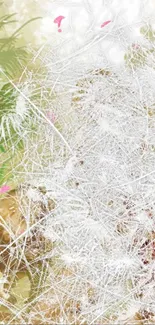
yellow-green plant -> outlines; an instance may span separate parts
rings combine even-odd
[[[24,27],[40,17],[33,18],[29,20],[17,29],[10,35],[7,34],[6,27],[11,24],[15,24],[17,22],[15,13],[12,14],[5,14],[0,17],[0,149],[1,153],[0,158],[0,186],[10,178],[10,174],[13,163],[18,164],[18,151],[22,152],[24,150],[23,131],[25,127],[25,123],[30,117],[32,112],[30,111],[25,102],[15,89],[13,85],[18,83],[18,87],[22,88],[24,83],[20,80],[24,69],[31,59],[27,46],[21,47],[17,44],[22,30]]]

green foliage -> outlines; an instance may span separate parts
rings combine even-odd
[[[3,185],[4,178],[5,176],[6,165],[4,162],[2,166],[0,169],[0,186]]]
[[[155,31],[153,31],[152,27],[149,25],[145,25],[147,26],[144,26],[140,29],[141,35],[142,33],[144,37],[150,41],[153,42],[155,41]]]
[[[11,295],[12,296],[14,297],[16,302],[15,301],[15,306],[20,309],[21,308],[25,305],[25,302],[29,297],[31,290],[31,283],[30,281],[28,272],[24,271],[26,272],[19,272],[16,274],[16,278],[10,291]]]
[[[4,149],[3,145],[0,145],[0,151],[3,153],[5,153],[5,149]]]
[[[6,15],[2,16],[0,19],[0,29],[3,28],[4,28],[4,26],[10,23],[14,23],[18,21],[14,19],[11,18],[13,17],[17,14],[14,13],[14,14]]]
[[[13,48],[9,48],[0,52],[0,65],[10,78],[15,77],[16,72],[17,74],[22,71],[22,67],[25,62],[26,65],[26,61],[28,57],[27,51],[22,48],[16,48],[18,49],[11,47]]]
[[[29,20],[16,30],[15,30],[11,36],[6,36],[5,29],[4,27],[9,24],[18,22],[14,18],[16,14],[14,12],[13,14],[3,15],[0,19],[0,32],[4,32],[4,37],[0,37],[0,66],[3,71],[11,78],[15,78],[15,76],[20,76],[18,75],[22,73],[23,67],[26,63],[27,62],[29,57],[27,49],[22,47],[18,47],[17,45],[18,37],[20,36],[20,32],[25,26],[34,21],[41,18],[42,17],[37,17]]]
[[[7,159],[3,162],[1,167],[0,168],[0,186],[1,186],[6,182],[10,180],[11,180],[12,177],[11,174],[10,174],[8,169],[9,165],[8,163],[10,162],[11,158],[9,158]]]
[[[23,140],[19,135],[17,131],[14,127],[14,125],[9,122],[9,118],[10,114],[15,114],[16,105],[17,99],[17,94],[13,87],[10,83],[6,83],[0,90],[0,123],[1,127],[0,150],[1,151],[0,158],[0,186],[9,181],[12,179],[12,174],[11,169],[12,171],[13,158],[13,156],[15,160],[15,156],[18,155],[18,151],[24,149],[24,144]],[[5,123],[2,123],[3,117],[5,118]],[[8,120],[8,125],[7,123]]]
[[[147,46],[143,47],[143,48],[138,45],[134,45],[134,44],[130,47],[129,47],[128,51],[125,55],[124,58],[126,65],[132,69],[138,68],[144,66],[146,63],[147,65],[147,60],[148,56],[153,54],[154,56],[154,48],[152,45],[149,49]],[[144,25],[140,30],[141,34],[150,42],[150,46],[155,40],[155,32],[150,25]]]
[[[16,103],[17,97],[16,93],[14,89],[10,83],[6,83],[0,90],[0,123],[1,125],[2,117],[7,114],[14,112],[15,106],[16,108]]]
[[[29,114],[25,114],[22,120],[16,111],[18,96],[19,96],[18,92],[14,89],[13,85],[20,80],[20,86],[22,81],[26,76],[23,73],[25,66],[28,66],[31,56],[26,46],[19,46],[19,42],[22,29],[37,19],[42,17],[33,18],[24,23],[20,28],[15,28],[11,35],[8,34],[7,26],[11,24],[16,24],[17,22],[15,13],[11,14],[4,14],[4,12],[0,19],[0,75],[1,79],[0,88],[0,185],[3,184],[13,177],[12,171],[19,162],[19,158],[24,152],[24,139],[22,130],[26,131],[26,127],[30,129],[34,122],[29,109]],[[8,159],[10,154],[10,162]],[[10,82],[7,82],[9,78]]]
[[[13,87],[10,83],[7,83],[1,88],[0,93],[0,125],[2,125],[2,120],[4,115],[7,122],[7,116],[9,117],[9,115],[15,113],[17,98],[17,94]],[[23,148],[23,143],[21,139],[19,139],[19,135],[14,127],[10,122],[9,124],[9,118],[8,119],[9,126],[6,122],[3,126],[3,134],[4,134],[3,138],[1,133],[1,140],[0,145],[3,146],[4,142],[11,145],[11,143],[16,143],[16,147]]]
[[[130,47],[124,57],[125,62],[127,66],[133,69],[136,68],[140,67],[146,64],[147,54],[147,53],[146,49],[138,48],[136,48]]]

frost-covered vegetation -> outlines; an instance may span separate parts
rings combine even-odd
[[[155,299],[154,276],[155,254],[155,193],[154,189],[155,141],[155,71],[154,67],[155,53],[155,31],[153,23],[153,2],[149,1],[130,3],[114,1],[104,2],[82,1],[67,1],[65,5],[60,1],[46,1],[46,9],[40,1],[22,1],[12,0],[3,4],[0,22],[0,237],[0,324],[71,324],[75,325],[88,324],[125,324],[155,324]],[[57,33],[57,26],[52,21],[60,14],[65,16],[62,26],[62,33]],[[99,28],[106,19],[111,22],[103,28]]]

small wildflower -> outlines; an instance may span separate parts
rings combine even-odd
[[[0,192],[1,194],[9,191],[10,189],[10,187],[6,185],[4,185],[0,188]]]

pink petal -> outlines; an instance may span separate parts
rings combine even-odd
[[[133,43],[132,46],[134,49],[139,49],[141,47],[137,44]]]
[[[109,21],[105,21],[101,26],[102,29],[104,27],[111,22],[111,20],[107,20]]]
[[[47,112],[46,116],[47,116],[52,123],[54,123],[56,121],[56,117],[54,113],[50,112]]]
[[[10,190],[10,187],[6,185],[2,186],[0,189],[0,193],[4,193]]]
[[[58,27],[60,27],[60,26],[62,19],[66,18],[63,16],[59,16],[54,19],[54,23],[58,23]]]
[[[25,231],[25,229],[20,229],[17,233],[17,235],[22,235]]]

